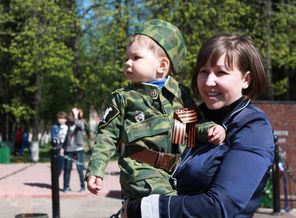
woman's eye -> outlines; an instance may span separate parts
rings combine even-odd
[[[223,76],[221,75],[226,75],[228,73],[224,71],[219,71],[218,70],[217,75]]]
[[[209,73],[205,70],[200,70],[198,74],[207,74]]]

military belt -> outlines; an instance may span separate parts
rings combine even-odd
[[[177,162],[179,158],[177,155],[164,153],[163,152],[159,152],[147,149],[142,149],[131,154],[127,155],[127,157],[150,165],[156,168],[157,168],[161,169],[170,174],[173,172],[177,164]]]

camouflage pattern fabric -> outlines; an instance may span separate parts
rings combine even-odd
[[[99,126],[96,141],[86,174],[86,177],[91,175],[98,176],[103,178],[106,166],[111,158],[119,147],[119,143],[125,145],[125,154],[127,154],[133,146],[147,148],[168,153],[175,153],[178,149],[180,153],[184,150],[184,145],[180,145],[177,149],[172,149],[171,139],[173,124],[174,124],[173,115],[175,110],[184,107],[193,107],[194,103],[191,97],[189,89],[181,85],[174,78],[169,77],[164,87],[161,89],[154,85],[145,83],[139,84],[131,84],[127,87],[116,91],[112,94],[112,99],[103,116]],[[120,181],[123,195],[129,198],[141,197],[153,194],[172,195],[176,193],[170,182],[170,176],[163,170],[154,168],[150,165],[133,160],[125,156],[121,156],[118,161],[120,169]]]
[[[134,35],[139,34],[145,35],[151,38],[161,46],[167,54],[172,64],[174,73],[180,73],[182,70],[182,63],[185,58],[187,51],[185,44],[183,36],[178,28],[172,24],[168,22],[158,19],[154,19],[146,22],[141,25],[135,30]]]
[[[92,175],[103,177],[106,166],[112,156],[118,147],[119,142],[123,143],[128,151],[129,146],[138,146],[168,153],[172,152],[171,136],[172,132],[173,118],[173,114],[176,109],[183,107],[193,107],[193,101],[191,97],[189,89],[181,85],[170,76],[164,87],[161,89],[154,85],[144,83],[142,84],[131,84],[124,89],[120,89],[113,93],[111,102],[105,113],[99,126],[98,133],[96,137],[96,141],[86,174],[86,177]],[[129,198],[145,196],[152,193],[165,194],[173,194],[175,191],[169,182],[169,175],[162,170],[153,167],[147,164],[138,162],[127,157],[122,157],[118,160],[121,172],[120,179],[123,194]]]

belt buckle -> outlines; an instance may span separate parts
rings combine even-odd
[[[159,153],[158,156],[155,166],[157,168],[159,168],[170,174],[174,171],[177,164],[177,162],[179,158],[177,155],[164,153]]]

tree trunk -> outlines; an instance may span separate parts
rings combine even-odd
[[[266,39],[266,68],[267,78],[266,93],[265,91],[266,97],[267,99],[272,100],[273,98],[272,81],[272,65],[270,53],[271,41],[270,43],[271,37],[271,27],[270,23],[272,14],[272,5],[270,0],[266,0],[265,3],[265,9],[264,11],[266,19],[265,31]]]
[[[39,112],[41,96],[41,74],[40,72],[36,72],[35,77],[35,85],[37,90],[36,90],[34,98],[34,107],[35,113],[33,119],[33,134],[32,138],[31,155],[33,161],[35,162],[39,160],[39,143],[38,139],[39,129]]]
[[[71,49],[73,53],[74,58],[73,59],[73,75],[80,81],[82,80],[81,63],[81,59],[79,49],[80,26],[80,25],[76,15],[76,11],[77,5],[76,0],[67,0],[66,3],[65,7],[73,14],[73,19],[72,27],[71,25],[73,35],[68,41],[68,45]],[[82,94],[81,87],[80,86],[76,87],[75,92],[73,96],[73,102],[81,102],[82,100]]]

